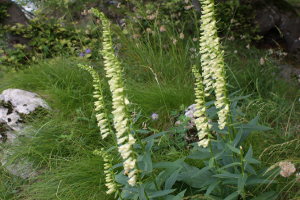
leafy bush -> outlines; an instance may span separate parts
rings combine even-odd
[[[1,53],[0,62],[5,65],[19,66],[30,62],[35,61],[39,58],[49,58],[57,56],[69,56],[96,57],[97,55],[96,49],[99,49],[100,44],[97,39],[98,35],[94,24],[90,20],[90,24],[85,26],[85,28],[80,28],[80,26],[75,23],[68,23],[65,21],[61,21],[54,18],[49,18],[43,15],[40,15],[30,21],[29,25],[16,24],[14,25],[2,27],[6,34],[17,35],[29,39],[28,44],[14,44],[12,48],[7,47],[7,45],[2,45],[0,55]]]

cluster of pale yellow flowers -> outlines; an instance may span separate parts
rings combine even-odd
[[[127,117],[126,106],[129,103],[124,93],[124,89],[122,77],[122,69],[120,63],[115,54],[113,46],[111,33],[110,22],[102,12],[100,12],[96,9],[92,9],[91,12],[101,20],[102,24],[102,33],[103,43],[102,41],[103,48],[101,52],[104,59],[104,68],[109,81],[108,81],[112,95],[112,102],[114,127],[116,131],[116,135],[118,146],[118,150],[123,160],[124,173],[129,177],[128,183],[133,186],[136,184],[137,174],[136,163],[136,159],[132,147],[135,142],[134,137],[130,134],[129,127],[129,121]]]
[[[115,180],[115,175],[113,170],[112,169],[112,158],[108,153],[104,151],[104,149],[99,150],[101,151],[95,150],[94,153],[96,155],[102,156],[104,162],[104,166],[105,182],[106,182],[105,185],[108,189],[106,192],[107,194],[111,194],[118,191],[118,187],[119,187]]]
[[[214,7],[214,0],[200,0],[202,11],[200,32],[201,30],[200,41],[200,45],[199,49],[201,57],[200,59],[202,71],[202,76],[194,65],[192,69],[195,79],[196,111],[194,114],[196,118],[195,122],[198,133],[199,140],[198,145],[203,147],[207,147],[209,143],[209,132],[212,126],[208,123],[208,119],[206,113],[205,100],[205,96],[210,96],[212,90],[216,95],[215,105],[218,111],[218,125],[221,130],[225,128],[229,112],[229,101],[227,96],[225,74],[223,52],[220,46],[220,40],[217,34],[217,30]]]
[[[195,107],[196,108],[194,114],[195,120],[195,124],[198,131],[198,136],[199,140],[198,145],[203,147],[205,148],[208,146],[209,142],[209,132],[212,126],[208,123],[208,119],[206,113],[205,98],[201,75],[198,70],[196,66],[195,65],[192,67],[192,71],[194,75],[195,79],[195,94],[196,98]]]
[[[102,92],[102,90],[100,78],[98,73],[90,66],[79,64],[78,63],[78,67],[85,70],[89,72],[93,79],[93,85],[94,89],[93,96],[95,99],[94,104],[96,113],[96,117],[98,124],[99,129],[100,127],[100,131],[102,139],[104,139],[112,132],[111,129],[107,116],[104,99]]]
[[[216,98],[215,105],[218,110],[218,125],[221,130],[225,128],[229,112],[229,101],[227,97],[226,83],[225,76],[223,52],[220,46],[220,40],[217,34],[217,30],[216,23],[214,7],[214,0],[200,0],[201,6],[202,7],[201,24],[200,48],[202,72],[205,95],[208,96],[210,95],[210,91],[214,90]]]

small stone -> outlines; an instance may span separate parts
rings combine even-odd
[[[264,65],[265,64],[265,60],[262,56],[260,59],[260,65]]]
[[[292,175],[292,174],[296,172],[296,169],[294,164],[288,161],[281,161],[283,162],[279,162],[279,167],[281,168],[280,175],[284,177],[288,177]]]

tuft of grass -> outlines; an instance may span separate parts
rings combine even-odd
[[[78,157],[70,159],[61,158],[66,160],[62,163],[59,167],[51,169],[46,172],[42,175],[36,178],[33,183],[30,184],[23,187],[23,192],[19,196],[19,198],[24,199],[55,200],[53,199],[68,200],[78,200],[82,199],[97,200],[106,200],[113,199],[112,197],[106,195],[106,189],[104,185],[104,178],[101,172],[103,171],[102,164],[103,166],[102,160],[95,156],[87,155]]]
[[[21,179],[10,175],[4,171],[3,167],[1,167],[0,170],[0,199],[3,200],[14,200],[16,199],[16,195],[20,192],[20,189],[19,186],[25,184],[27,183]]]

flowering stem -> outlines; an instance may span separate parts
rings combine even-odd
[[[205,87],[204,92],[207,97],[213,89],[216,97],[215,105],[218,110],[218,118],[219,116],[218,125],[221,130],[225,128],[228,119],[229,107],[229,102],[227,96],[226,82],[225,71],[225,67],[223,53],[221,49],[220,40],[217,33],[216,18],[215,20],[214,0],[200,0],[201,6],[202,7],[201,24],[200,30],[201,30],[200,42],[201,64],[202,69],[203,81]]]
[[[136,141],[130,131],[129,120],[127,112],[127,105],[129,102],[125,96],[123,79],[122,78],[122,70],[120,62],[116,56],[114,51],[112,39],[111,24],[104,14],[96,9],[91,9],[92,13],[101,20],[102,24],[102,36],[103,40],[102,44],[103,48],[101,52],[104,59],[104,68],[106,72],[106,77],[110,80],[108,81],[112,97],[112,105],[113,109],[112,113],[113,115],[114,127],[116,131],[116,135],[118,147],[118,150],[123,160],[124,174],[129,177],[128,184],[132,186],[136,185],[137,179],[136,156],[133,147]]]

